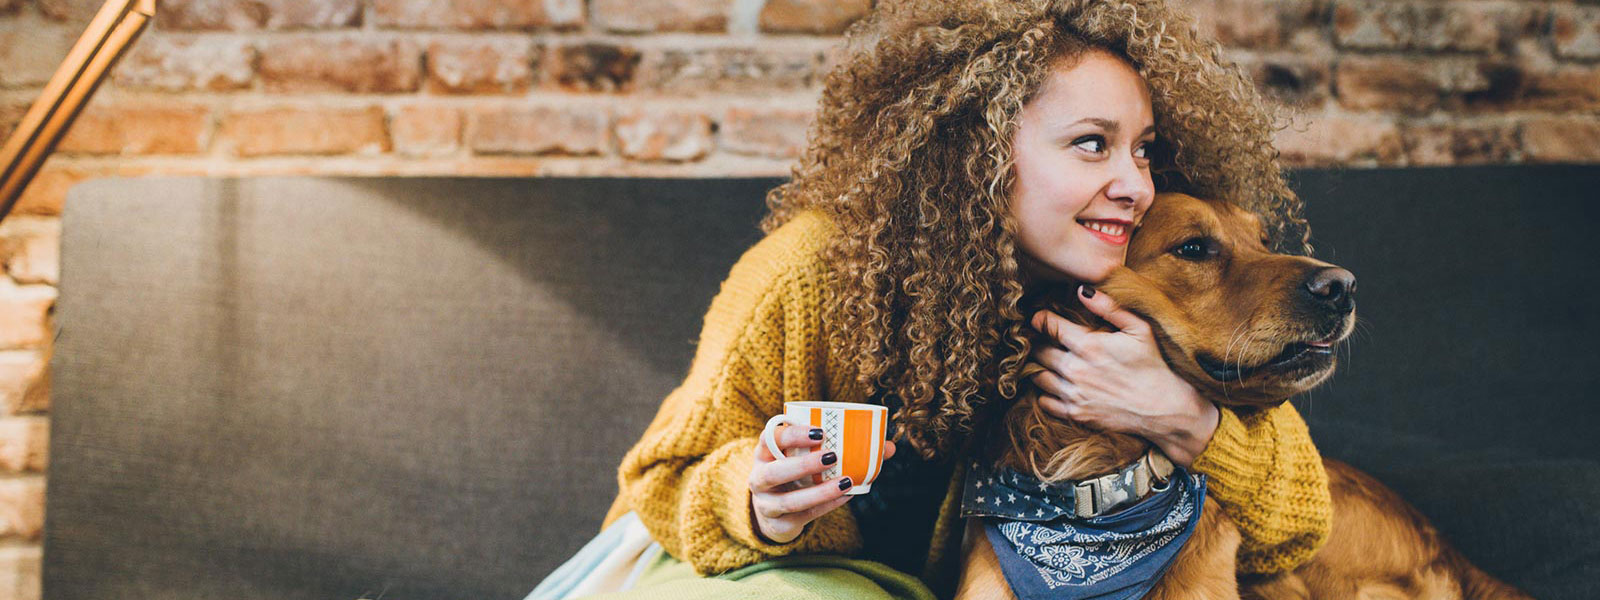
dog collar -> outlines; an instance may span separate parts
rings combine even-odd
[[[994,471],[975,461],[971,466],[962,504],[962,516],[992,516],[1029,521],[1051,520],[1064,515],[1082,519],[1106,515],[1139,502],[1153,494],[1166,490],[1176,466],[1161,452],[1153,447],[1138,459],[1110,473],[1085,480],[1048,483],[1009,469]],[[1014,502],[1019,493],[1047,500],[1029,508],[1030,514],[1021,514]]]
[[[981,518],[982,527],[1011,591],[1022,600],[1135,600],[1144,596],[1160,579],[1197,526],[1206,491],[1206,476],[1175,468],[1162,486],[1123,509],[1107,508],[1110,512],[1086,518],[1075,517],[1077,499],[1096,493],[1090,481],[1106,480],[1104,476],[1068,485],[1051,485],[1008,469],[988,471],[975,464],[969,473],[961,510],[963,516]]]

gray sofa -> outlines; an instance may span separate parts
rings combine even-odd
[[[72,188],[65,212],[43,575],[46,600],[137,598],[519,599],[593,534],[615,490],[614,466],[686,370],[704,311],[738,254],[759,239],[760,198],[775,180],[634,180],[272,177],[102,179]],[[1600,598],[1600,452],[1595,445],[1597,357],[1595,238],[1600,167],[1500,167],[1496,168],[1298,172],[1295,184],[1307,199],[1320,256],[1351,269],[1359,278],[1358,309],[1364,323],[1334,381],[1298,402],[1324,452],[1370,470],[1416,504],[1479,565],[1543,598]]]

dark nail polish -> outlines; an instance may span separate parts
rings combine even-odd
[[[839,483],[839,489],[844,490],[849,489],[853,485],[851,479],[848,477],[844,477]]]
[[[831,465],[837,462],[837,457],[836,453],[832,451],[822,454],[821,460],[822,464],[827,465]]]
[[[1086,285],[1081,286],[1083,294],[1085,298],[1091,298],[1095,295],[1096,291],[1092,286]]]
[[[823,431],[819,428],[812,428],[809,433],[810,439],[819,441],[823,439]]]

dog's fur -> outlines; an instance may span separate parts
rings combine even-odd
[[[1167,364],[1211,401],[1245,412],[1274,406],[1327,380],[1336,365],[1332,348],[1307,347],[1310,342],[1342,344],[1354,327],[1354,278],[1347,271],[1318,260],[1269,252],[1256,217],[1227,203],[1205,201],[1183,194],[1164,194],[1156,200],[1130,242],[1126,263],[1099,286],[1123,307],[1150,322]],[[1148,598],[1528,598],[1471,565],[1446,543],[1421,514],[1376,480],[1341,462],[1324,459],[1334,505],[1333,527],[1328,539],[1308,562],[1285,574],[1239,581],[1235,561],[1241,533],[1213,499],[1207,497],[1197,529]],[[1140,457],[1150,446],[1143,438],[1091,429],[1044,413],[1032,389],[1008,409],[985,451],[1000,464],[1048,481],[1078,480],[1107,473]],[[963,551],[964,565],[957,598],[1013,598],[977,519],[969,519]],[[1072,321],[1105,330],[1110,328],[1076,302],[1075,290],[1061,290],[1030,301],[1035,308],[1048,307]],[[1030,364],[1029,376],[1043,368]]]

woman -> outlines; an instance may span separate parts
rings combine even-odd
[[[1216,43],[1198,38],[1188,19],[1157,0],[1095,1],[886,2],[850,31],[851,56],[828,76],[807,150],[789,182],[770,192],[765,239],[740,258],[711,307],[689,376],[671,395],[619,470],[620,492],[605,522],[634,522],[667,552],[644,582],[683,586],[688,572],[730,580],[817,568],[857,570],[856,584],[903,595],[948,594],[955,579],[960,527],[956,515],[965,448],[1026,384],[1039,386],[1055,416],[1146,436],[1176,462],[1210,478],[1209,491],[1242,527],[1241,569],[1264,573],[1290,569],[1311,554],[1328,533],[1330,508],[1326,477],[1303,422],[1290,404],[1248,415],[1208,403],[1164,365],[1146,324],[1085,285],[1083,303],[1123,331],[1070,334],[1038,345],[1031,338],[1053,315],[1021,315],[1022,298],[1046,285],[1092,284],[1121,262],[1128,232],[1160,189],[1230,200],[1257,212],[1284,248],[1304,252],[1308,233],[1270,145],[1274,119],[1247,79],[1222,63]],[[869,494],[847,498],[848,479],[807,485],[831,456],[821,453],[777,460],[756,441],[766,418],[799,399],[880,403],[890,406],[897,449]],[[815,432],[785,427],[776,437],[783,448],[819,446]],[[1019,381],[1021,367],[1033,359],[1049,369],[1032,382]],[[854,556],[873,561],[816,563],[787,556]]]

